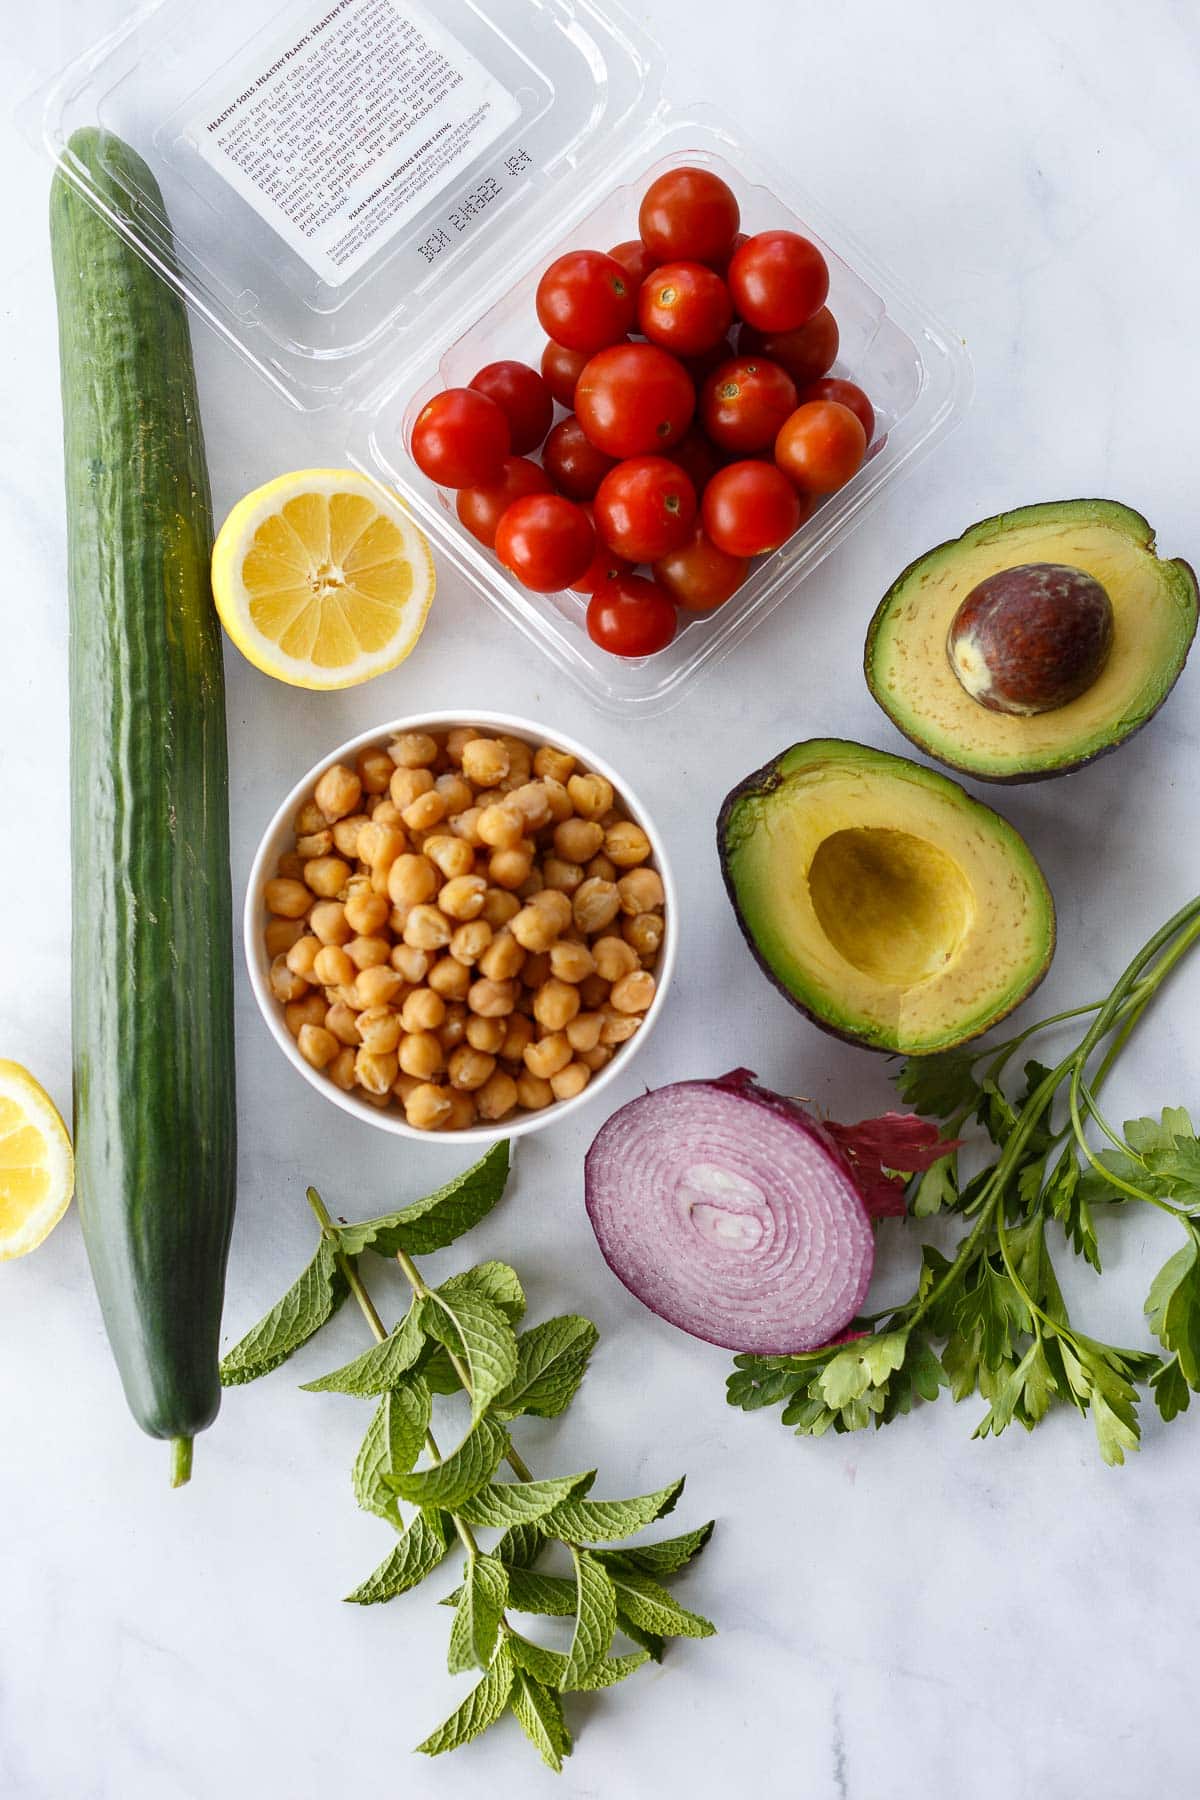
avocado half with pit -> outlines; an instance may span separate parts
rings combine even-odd
[[[1152,528],[1142,516],[1115,501],[1083,499],[1030,506],[985,520],[912,562],[888,591],[872,619],[866,642],[865,673],[872,695],[902,733],[936,761],[985,781],[1014,782],[1043,779],[1069,772],[1122,744],[1162,706],[1183,669],[1198,623],[1197,577],[1186,562],[1157,558]],[[989,675],[969,632],[955,636],[991,589],[993,605],[986,616],[997,663],[1030,688],[1030,705],[1007,705],[985,686]],[[1074,676],[1096,642],[1085,638],[1098,619],[1087,603],[1098,587],[1109,602],[1104,641],[1082,682],[1073,679],[1061,704],[1052,694],[1056,673]],[[1050,695],[1049,704],[1033,699],[1039,690]]]
[[[1045,975],[1055,948],[1055,914],[1051,892],[1029,848],[1013,827],[947,777],[909,760],[845,740],[819,739],[796,744],[731,791],[719,812],[718,839],[723,877],[743,933],[758,962],[784,996],[824,1030],[879,1051],[925,1054],[950,1048],[985,1031],[1021,1002]]]

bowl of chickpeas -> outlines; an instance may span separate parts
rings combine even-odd
[[[251,872],[245,908],[245,952],[255,996],[270,1031],[303,1077],[344,1110],[403,1137],[442,1133],[481,1144],[541,1129],[590,1096],[626,1064],[661,1012],[674,963],[674,888],[662,843],[648,815],[622,778],[585,747],[518,717],[489,713],[429,715],[366,731],[321,760],[286,797],[264,835]]]

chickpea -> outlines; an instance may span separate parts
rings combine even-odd
[[[449,835],[436,835],[425,840],[421,853],[449,880],[470,874],[474,865],[474,853],[472,847],[462,839]]]
[[[400,810],[391,799],[390,790],[388,795],[377,798],[372,808],[372,821],[384,825],[397,829],[402,829]]]
[[[317,832],[325,828],[327,821],[325,816],[315,799],[309,799],[300,808],[293,819],[293,828],[296,838]]]
[[[523,902],[528,901],[543,890],[544,884],[539,868],[533,867],[529,875],[516,891],[517,897]]]
[[[561,940],[552,946],[549,953],[551,973],[558,980],[574,984],[580,983],[595,970],[593,954],[586,944]]]
[[[551,976],[550,958],[547,952],[527,954],[521,969],[521,980],[526,989],[535,990],[541,987]]]
[[[360,936],[350,940],[344,948],[351,961],[359,971],[385,965],[389,962],[391,943],[386,936]]]
[[[652,1002],[656,989],[655,979],[648,971],[639,969],[624,976],[613,985],[610,995],[610,1006],[618,1012],[625,1014],[637,1014],[645,1012]]]
[[[287,967],[296,975],[307,981],[313,979],[314,959],[321,948],[320,940],[313,935],[307,934],[298,939],[286,952]]]
[[[389,742],[388,751],[390,759],[397,768],[415,769],[428,767],[438,759],[438,744],[430,734],[422,732],[407,732],[398,735]]]
[[[379,795],[387,792],[394,765],[386,751],[375,748],[368,748],[359,753],[356,766],[363,792],[369,795]]]
[[[521,1106],[528,1110],[541,1110],[553,1102],[554,1096],[549,1081],[525,1070],[518,1075],[516,1084],[518,1099]]]
[[[445,742],[445,751],[452,765],[461,766],[463,761],[463,753],[466,745],[473,740],[481,738],[483,734],[476,729],[468,727],[458,727],[448,731]]]
[[[362,795],[362,783],[357,773],[343,764],[335,764],[320,777],[314,791],[314,800],[328,823],[354,812],[358,806]]]
[[[565,785],[554,778],[545,777],[542,783],[550,810],[551,819],[557,824],[571,817],[573,810],[573,803]]]
[[[566,861],[555,856],[549,856],[544,859],[542,867],[542,877],[545,888],[564,892],[570,894],[580,885],[584,878],[584,868],[579,864]]]
[[[453,816],[449,820],[451,831],[469,845],[478,846],[483,842],[478,834],[478,823],[484,809],[478,806],[472,806]]]
[[[476,1092],[475,1101],[479,1117],[489,1121],[497,1120],[505,1116],[516,1106],[518,1098],[518,1084],[507,1071],[497,1069]]]
[[[591,1011],[597,1010],[606,1005],[610,984],[601,974],[597,973],[587,977],[580,985],[581,1002],[584,1010]]]
[[[477,824],[477,833],[482,842],[493,848],[507,848],[519,844],[525,836],[527,822],[523,811],[512,803],[499,803],[486,806],[480,812]]]
[[[665,896],[662,879],[654,869],[640,867],[632,870],[618,879],[617,884],[623,914],[634,916],[640,913],[659,910],[664,906]]]
[[[602,930],[617,916],[620,903],[618,891],[614,883],[596,878],[587,878],[573,895],[573,916],[576,927],[589,935]]]
[[[400,1016],[389,1007],[381,1006],[365,1010],[356,1016],[362,1045],[371,1053],[386,1054],[395,1051],[401,1039],[402,1031]]]
[[[509,927],[504,927],[495,933],[490,944],[478,960],[478,967],[481,975],[492,981],[507,981],[519,972],[527,954]]]
[[[534,1018],[549,1032],[560,1032],[580,1009],[580,997],[577,987],[553,977],[537,990],[534,1003]]]
[[[566,783],[568,793],[576,812],[585,820],[598,820],[612,807],[614,798],[612,786],[603,776],[588,774],[573,774]]]
[[[357,1047],[361,1041],[358,1025],[358,1014],[342,1001],[336,1001],[327,1011],[324,1018],[324,1027],[343,1045]]]
[[[553,835],[554,848],[557,855],[567,861],[585,864],[598,853],[604,841],[604,831],[598,823],[581,818],[569,818],[556,826]]]
[[[355,1066],[355,1052],[351,1047],[339,1047],[337,1053],[327,1066],[326,1072],[335,1085],[344,1091],[351,1091],[357,1084],[357,1076]]]
[[[564,1032],[556,1031],[525,1047],[523,1054],[524,1063],[528,1072],[547,1080],[572,1061],[572,1051]]]
[[[451,1131],[465,1129],[474,1123],[476,1116],[475,1094],[452,1088],[447,1092],[450,1103],[450,1111],[444,1122],[443,1129]]]
[[[401,1038],[399,1046],[399,1066],[404,1072],[421,1080],[428,1080],[443,1067],[443,1048],[437,1036],[433,1032],[421,1031],[406,1034]]]
[[[505,1029],[504,1038],[500,1048],[500,1055],[506,1061],[515,1063],[522,1061],[524,1048],[534,1040],[534,1029],[531,1019],[523,1013],[515,1012],[504,1020]]]
[[[281,917],[276,917],[269,920],[265,930],[264,938],[266,951],[272,959],[278,955],[287,953],[306,933],[306,926],[302,919],[289,919]]]
[[[350,894],[345,903],[345,917],[356,933],[363,936],[371,936],[379,932],[386,923],[389,911],[388,901],[386,897],[370,891],[355,891]]]
[[[323,946],[314,959],[314,973],[316,980],[325,986],[349,985],[355,981],[358,971],[343,947]]]
[[[459,926],[452,936],[449,948],[452,956],[468,968],[476,963],[493,940],[492,929],[483,918],[478,918]]]
[[[591,1071],[583,1062],[573,1061],[550,1077],[550,1084],[556,1099],[562,1101],[574,1098],[585,1089],[591,1077]]]
[[[483,1018],[472,1014],[466,1021],[465,1030],[466,1042],[474,1048],[493,1056],[498,1055],[506,1035],[504,1020],[492,1018]]]
[[[400,767],[394,771],[389,786],[389,796],[402,818],[405,809],[421,795],[434,789],[434,776],[428,768],[408,768]]]
[[[296,919],[302,918],[312,903],[312,894],[303,882],[285,877],[268,880],[264,887],[264,900],[269,911],[283,918]]]
[[[391,864],[388,876],[388,893],[394,904],[414,906],[431,901],[438,889],[438,873],[434,866],[423,854],[404,853]]]
[[[566,1024],[566,1035],[571,1048],[577,1052],[591,1050],[598,1045],[604,1016],[598,1012],[580,1012]]]
[[[453,770],[436,777],[435,788],[445,802],[445,816],[455,815],[471,807],[474,803],[474,791],[471,785],[461,774]]]
[[[501,980],[486,978],[475,981],[470,987],[467,999],[471,1010],[483,1017],[501,1017],[513,1012],[516,996],[515,984],[510,980]]]
[[[482,875],[470,874],[456,877],[446,882],[439,893],[437,902],[441,911],[456,921],[465,922],[477,918],[484,909],[487,885]]]
[[[524,907],[513,919],[509,928],[514,939],[525,949],[534,953],[546,952],[557,938],[559,930],[552,917],[543,909],[530,904]],[[555,896],[565,900],[565,896]]]
[[[333,834],[327,828],[318,832],[297,838],[295,846],[296,853],[306,861],[329,855],[333,848]]]
[[[614,1052],[611,1047],[604,1045],[599,1045],[588,1051],[577,1052],[576,1060],[582,1064],[594,1073],[605,1066],[612,1059]]]
[[[302,881],[305,867],[305,859],[294,849],[280,856],[277,863],[277,876],[282,879]]]
[[[533,750],[526,741],[510,734],[501,734],[499,741],[508,753],[510,761],[509,778],[519,775],[522,782],[527,781],[532,772]]]
[[[405,998],[400,1016],[405,1032],[435,1031],[444,1022],[446,1007],[443,997],[431,988],[425,987],[412,990]]]
[[[521,815],[526,829],[532,832],[539,830],[550,822],[552,816],[550,802],[545,785],[539,781],[528,781],[511,791],[508,805]]]
[[[452,1102],[446,1090],[430,1082],[423,1082],[412,1089],[404,1103],[407,1122],[416,1129],[427,1130],[438,1130],[445,1126],[453,1111]]]
[[[371,822],[366,814],[361,812],[352,814],[336,822],[332,829],[332,840],[339,854],[351,861],[358,857],[358,842],[361,831]]]
[[[538,777],[550,777],[560,783],[565,785],[576,766],[575,756],[549,745],[542,745],[536,751],[533,760],[533,772]]]
[[[463,745],[461,756],[461,764],[464,775],[477,787],[491,787],[505,778],[511,769],[511,756],[509,750],[497,739],[476,736]]]
[[[398,1074],[392,1088],[393,1095],[401,1101],[402,1105],[406,1103],[409,1096],[420,1083],[415,1077],[408,1075],[401,1070]]]
[[[465,1041],[467,1026],[470,1016],[465,1005],[455,1002],[447,1007],[445,1019],[437,1034],[440,1043],[444,1051],[452,1050]]]
[[[605,1008],[599,1042],[603,1046],[613,1046],[625,1042],[637,1032],[643,1020],[640,1015],[621,1013]]]
[[[435,905],[413,905],[405,924],[403,935],[406,943],[425,950],[442,949],[448,944],[452,935],[452,924]]]
[[[615,866],[607,856],[600,854],[589,861],[585,866],[585,877],[599,879],[610,882],[616,882],[618,872]]]
[[[597,973],[607,982],[614,982],[638,967],[638,954],[623,938],[610,935],[595,940],[591,947]]]
[[[434,788],[415,798],[409,805],[402,809],[401,815],[405,825],[410,831],[427,832],[442,822],[446,814],[446,804],[444,798]]]
[[[519,888],[532,872],[533,848],[527,840],[522,840],[520,844],[494,850],[488,862],[488,873],[491,884],[509,890]]]
[[[335,1037],[324,1027],[313,1024],[303,1024],[298,1034],[297,1046],[301,1056],[314,1068],[323,1069],[336,1057],[341,1047]]]
[[[640,826],[629,820],[619,820],[608,827],[604,835],[604,851],[619,868],[628,869],[642,863],[651,855],[651,846],[648,836]]]
[[[391,1092],[379,1095],[364,1091],[359,1095],[363,1101],[378,1110],[388,1110],[391,1105]]]
[[[375,818],[360,832],[358,842],[358,857],[373,870],[380,870],[386,873],[406,847],[406,837],[400,825],[384,823]]]
[[[531,906],[551,922],[560,935],[572,929],[573,923],[573,907],[571,898],[555,889],[542,888],[530,901]]]
[[[275,999],[283,1003],[299,1000],[308,990],[309,983],[304,977],[292,970],[284,956],[277,956],[272,962],[268,976],[268,984]]]
[[[382,1096],[388,1095],[398,1072],[397,1058],[394,1052],[374,1052],[364,1047],[357,1051],[355,1059],[355,1071],[358,1082],[368,1095]]]
[[[428,986],[445,1000],[453,1002],[466,1000],[471,983],[471,969],[450,954],[437,959],[428,973]]]
[[[323,945],[343,946],[356,934],[346,918],[344,906],[339,901],[320,902],[312,907],[309,922],[312,932]]]
[[[624,938],[644,961],[651,961],[656,956],[662,944],[664,933],[664,920],[660,913],[642,913],[624,921],[622,928]]]
[[[287,1004],[284,1009],[285,1024],[290,1033],[297,1038],[302,1027],[306,1024],[321,1025],[324,1020],[326,1005],[325,999],[319,992],[310,991],[302,998]]]
[[[456,1088],[473,1091],[483,1086],[493,1073],[496,1065],[494,1056],[474,1048],[468,1043],[462,1044],[452,1052],[447,1064],[447,1071],[451,1085]]]
[[[313,859],[305,864],[304,879],[308,887],[320,898],[330,899],[338,897],[352,874],[350,865],[341,858],[333,856],[325,856]]]
[[[517,896],[504,888],[489,886],[485,895],[485,903],[481,916],[492,928],[495,933],[511,921],[521,909],[521,904]]]
[[[401,938],[409,916],[413,909],[412,905],[408,903],[394,905],[389,909],[388,926],[392,933]]]
[[[357,976],[354,985],[354,997],[360,1009],[367,1009],[388,1005],[396,998],[404,984],[401,976],[389,966],[381,965],[362,970]]]
[[[405,981],[415,985],[422,983],[428,974],[431,964],[431,954],[400,942],[392,947],[390,958],[391,966]]]

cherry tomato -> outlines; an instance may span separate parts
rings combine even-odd
[[[636,290],[657,265],[641,238],[624,241],[613,247],[608,253],[627,270]]]
[[[736,353],[732,339],[728,335],[721,338],[711,349],[698,355],[680,358],[698,390],[710,373],[714,370],[735,357]]]
[[[728,281],[737,312],[746,323],[764,332],[787,332],[804,324],[823,306],[829,290],[829,273],[823,254],[810,241],[791,231],[775,230],[756,234],[740,247],[729,264]]]
[[[539,447],[553,420],[553,398],[542,376],[529,366],[518,361],[506,360],[489,364],[472,379],[470,387],[495,401],[509,420],[512,452],[520,455]]]
[[[572,591],[590,596],[607,582],[632,573],[632,566],[623,558],[614,554],[597,534],[595,552],[587,570],[572,585]],[[592,509],[585,506],[584,510],[592,517]]]
[[[679,167],[657,178],[648,189],[639,208],[639,234],[657,263],[680,260],[716,263],[729,252],[740,223],[739,205],[731,189],[717,175],[700,168]]]
[[[595,551],[595,535],[591,522],[581,507],[557,494],[533,494],[514,501],[502,516],[496,531],[495,550],[499,559],[524,585],[537,592],[557,592],[570,587],[587,569]]]
[[[800,404],[816,401],[833,401],[848,407],[859,419],[863,426],[868,445],[873,441],[875,427],[874,409],[866,393],[854,383],[832,377],[814,381],[803,389],[798,396]]]
[[[867,447],[866,436],[860,419],[847,407],[835,401],[812,401],[798,407],[782,425],[775,442],[775,459],[778,466],[802,493],[826,496],[846,484],[862,465]]]
[[[461,523],[486,547],[493,548],[499,519],[513,502],[528,495],[553,492],[551,479],[540,466],[526,458],[511,456],[504,461],[500,480],[494,484],[460,489],[456,499],[456,511]]]
[[[550,392],[555,400],[568,408],[573,407],[575,388],[579,377],[589,358],[588,352],[574,350],[551,340],[546,345],[542,353],[541,366],[542,375]]]
[[[555,487],[570,498],[576,500],[592,499],[609,470],[614,467],[614,459],[591,443],[575,415],[571,414],[556,425],[547,437],[543,452],[543,465]]]
[[[595,592],[587,607],[586,623],[589,636],[597,645],[619,656],[638,657],[654,654],[671,642],[677,627],[676,609],[667,593],[653,580],[635,575],[623,575],[605,583]]]
[[[695,392],[692,381],[680,362],[656,345],[630,344],[603,349],[589,361],[576,386],[576,415],[593,445],[617,458],[663,451],[683,436],[695,410]]]
[[[701,514],[704,531],[717,547],[733,556],[749,557],[776,549],[797,529],[812,508],[812,501],[805,503],[785,475],[771,463],[755,460],[742,460],[719,471],[705,490]]]
[[[595,497],[595,527],[609,548],[632,563],[652,562],[684,544],[691,534],[697,512],[696,490],[682,468],[662,456],[651,455],[631,458],[617,464],[603,479]]]
[[[661,265],[643,282],[638,295],[638,325],[644,337],[682,357],[695,357],[713,348],[725,337],[733,318],[732,302],[726,285],[718,275],[700,262],[678,262]]]
[[[593,353],[624,338],[635,321],[637,289],[627,270],[613,258],[599,251],[579,250],[561,256],[544,272],[535,294],[538,319],[549,337],[569,348]]]
[[[718,548],[707,536],[700,524],[696,524],[688,542],[654,563],[654,575],[679,604],[688,610],[708,611],[724,603],[744,582],[749,566],[747,560]]]
[[[748,234],[739,231],[733,239],[731,244],[726,252],[720,259],[710,259],[710,264],[723,279],[727,279],[728,268],[732,258],[744,243],[748,241]]]
[[[721,455],[701,429],[694,424],[679,442],[671,447],[670,460],[677,464],[688,476],[698,496],[702,495],[704,489],[711,478],[724,463]]]
[[[422,408],[412,430],[411,453],[420,470],[431,480],[443,486],[458,488],[492,484],[500,478],[504,461],[510,453],[511,440],[508,419],[495,401],[471,388],[452,388],[439,393]]]
[[[770,446],[783,423],[796,406],[796,388],[790,376],[780,366],[766,359],[741,356],[722,364],[706,378],[700,395],[700,419],[709,437],[723,449],[744,455]]]
[[[786,370],[798,387],[806,385],[825,375],[836,359],[839,346],[839,332],[835,318],[827,307],[823,306],[804,324],[788,332],[763,333],[748,325],[743,325],[739,335],[739,350],[742,355],[761,355],[773,360]]]

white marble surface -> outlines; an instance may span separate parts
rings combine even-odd
[[[462,1691],[443,1671],[446,1618],[427,1593],[365,1612],[337,1600],[385,1551],[386,1529],[354,1509],[347,1471],[365,1420],[361,1403],[295,1389],[359,1339],[350,1313],[292,1367],[230,1396],[183,1493],[168,1490],[163,1447],[141,1437],[124,1411],[72,1215],[37,1255],[0,1271],[0,1793],[10,1800],[311,1800],[328,1795],[796,1796],[796,1800],[1126,1800],[1196,1791],[1194,1669],[1200,1614],[1193,1568],[1200,1420],[1149,1426],[1143,1455],[1109,1472],[1074,1419],[972,1444],[975,1407],[940,1403],[878,1435],[809,1443],[724,1406],[725,1355],[687,1340],[642,1311],[601,1265],[581,1210],[580,1154],[605,1113],[639,1085],[743,1064],[851,1119],[888,1102],[884,1065],[819,1036],[773,994],[743,951],[716,878],[711,820],[730,783],[796,737],[829,731],[901,748],[857,673],[865,617],[893,573],[921,549],[1002,506],[1074,493],[1114,494],[1147,511],[1168,554],[1200,555],[1192,423],[1200,410],[1197,332],[1200,30],[1187,0],[1014,0],[1004,9],[944,0],[797,8],[790,0],[741,0],[736,48],[722,11],[659,0],[639,9],[672,49],[675,90],[720,99],[965,336],[978,368],[977,404],[965,425],[767,625],[665,720],[625,727],[594,715],[448,573],[421,653],[401,671],[349,696],[309,697],[270,685],[228,654],[235,884],[278,794],[325,745],[411,706],[503,705],[573,729],[632,771],[667,832],[685,900],[683,960],[670,1012],[636,1072],[575,1122],[523,1144],[510,1196],[469,1249],[509,1255],[528,1276],[533,1316],[575,1306],[598,1319],[603,1343],[571,1416],[525,1432],[539,1470],[599,1459],[608,1491],[635,1491],[689,1472],[680,1521],[719,1517],[715,1542],[680,1591],[721,1625],[718,1640],[677,1647],[662,1670],[574,1711],[578,1749],[557,1789],[508,1724],[446,1763],[406,1754]],[[0,758],[5,850],[0,896],[0,1054],[21,1058],[68,1104],[68,908],[64,555],[54,317],[44,222],[47,173],[7,119],[2,127],[9,245],[3,294],[0,501],[4,548]],[[1063,932],[1046,1006],[1094,991],[1200,878],[1195,809],[1196,671],[1159,722],[1117,757],[1071,779],[1000,797],[1042,856],[1060,902]],[[269,1040],[239,982],[241,1187],[226,1314],[231,1339],[259,1315],[310,1253],[307,1180],[350,1214],[417,1194],[458,1160],[440,1145],[412,1151],[321,1108]],[[291,416],[203,333],[197,350],[218,510],[279,469],[339,458],[338,426]],[[1128,1063],[1114,1109],[1200,1101],[1199,969],[1184,975]],[[118,19],[125,0],[55,0],[0,19],[0,88],[11,102]],[[1140,1299],[1164,1241],[1140,1216],[1106,1230],[1107,1278],[1070,1277],[1095,1329],[1141,1342]],[[895,1226],[883,1238],[878,1290],[901,1291],[914,1253]]]

